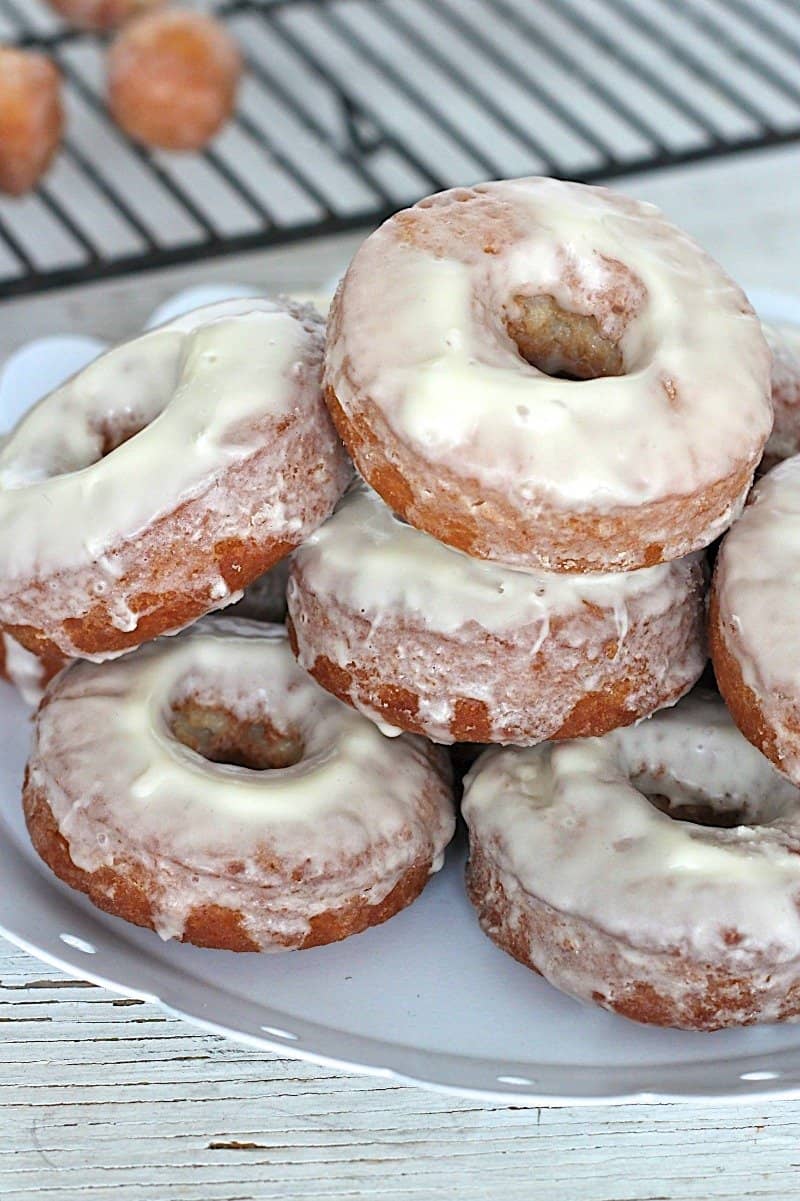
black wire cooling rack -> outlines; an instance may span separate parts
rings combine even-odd
[[[592,181],[800,140],[800,0],[239,0],[213,5],[243,46],[248,68],[235,118],[203,155],[152,154],[127,141],[107,116],[103,98],[103,44],[68,28],[39,0],[0,0],[0,39],[36,46],[52,54],[64,74],[69,123],[64,150],[37,193],[18,201],[0,197],[0,297],[348,230],[372,223],[427,192],[480,179],[538,173]]]

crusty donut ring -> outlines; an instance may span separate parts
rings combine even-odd
[[[0,632],[0,677],[15,686],[28,704],[39,705],[48,682],[70,661],[50,643],[43,644],[41,656],[26,649],[9,634]],[[246,587],[242,599],[222,611],[227,615],[266,623],[282,623],[286,616],[286,586],[290,562],[288,556]]]
[[[470,830],[469,893],[485,932],[494,942],[563,991],[642,1022],[702,1030],[800,1017],[800,793],[739,735],[718,697],[695,695],[641,724],[596,739],[486,752],[467,776],[463,811]]]
[[[104,910],[170,938],[232,950],[300,948],[335,941],[383,921],[411,902],[440,865],[455,824],[448,769],[443,754],[414,737],[386,740],[373,725],[320,690],[294,663],[283,628],[220,618],[104,665],[74,663],[50,688],[36,718],[34,743],[24,785],[24,809],[34,847],[55,873]]]
[[[742,732],[790,778],[800,785],[800,610],[797,603],[797,579],[800,572],[800,456],[794,456],[771,470],[755,486],[743,515],[724,538],[717,557],[709,607],[709,639],[717,682],[733,717]]]
[[[349,479],[350,469],[320,396],[322,321],[310,308],[247,298],[200,309],[105,354],[32,409],[0,447],[0,627],[37,654],[55,645],[65,656],[101,657],[133,647],[163,632],[180,628],[209,610],[220,607],[295,546],[329,513]]]
[[[599,735],[674,702],[695,683],[705,665],[705,568],[700,554],[637,572],[596,575],[524,573],[463,555],[396,519],[373,492],[361,487],[344,497],[333,517],[293,554],[289,589],[290,635],[302,665],[326,688],[380,722],[422,734],[438,742],[468,741],[531,744],[547,738]]]
[[[0,633],[0,677],[15,686],[28,704],[38,705],[50,680],[70,661],[50,643],[43,643],[40,655],[29,651],[8,633]],[[289,569],[289,556],[281,561],[246,587],[242,599],[222,611],[228,616],[268,623],[282,623],[286,616],[286,586]]]
[[[772,354],[772,401],[774,413],[774,424],[765,448],[760,470],[765,472],[779,462],[800,452],[800,327],[787,325],[774,326],[765,324],[763,329]]]
[[[209,14],[175,9],[147,13],[129,22],[115,38],[108,56],[108,104],[113,117],[129,136],[147,145],[178,151],[200,149],[221,129],[233,111],[243,64],[237,43],[224,24]]]
[[[326,398],[343,439],[362,474],[395,511],[433,536],[471,554],[519,567],[569,571],[625,571],[676,558],[707,545],[728,526],[743,502],[770,429],[769,354],[759,325],[745,296],[708,255],[651,207],[600,189],[544,179],[524,179],[456,189],[433,196],[391,218],[359,248],[332,304],[326,359]],[[553,377],[566,371],[581,380]]]
[[[61,142],[64,122],[64,115],[61,97],[61,75],[56,66],[43,54],[0,45],[0,191],[13,195],[20,195],[34,188],[49,166]]]

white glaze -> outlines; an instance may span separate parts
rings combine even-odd
[[[742,292],[692,240],[666,222],[657,209],[593,188],[533,177],[484,185],[479,190],[507,207],[507,219],[525,230],[493,254],[482,254],[483,229],[448,238],[449,212],[442,216],[443,251],[437,256],[403,241],[394,218],[367,239],[348,270],[339,293],[339,336],[330,343],[325,374],[346,414],[357,396],[369,396],[398,437],[429,463],[458,472],[463,463],[480,482],[536,504],[608,510],[694,492],[727,477],[758,453],[770,429],[769,357],[759,325]],[[524,361],[504,328],[503,313],[515,294],[552,296],[565,310],[594,315],[609,283],[608,259],[625,264],[633,276],[626,298],[634,313],[627,324],[612,312],[602,317],[606,333],[620,335],[626,375],[581,382],[551,378]],[[729,523],[734,513],[724,513],[707,540]]]
[[[388,609],[398,609],[424,622],[428,627],[449,635],[471,623],[498,634],[536,621],[541,627],[541,639],[546,638],[550,617],[573,612],[588,604],[616,610],[620,634],[624,638],[625,608],[631,599],[648,593],[654,614],[676,602],[685,593],[685,580],[671,563],[631,572],[578,574],[541,571],[522,572],[463,554],[398,519],[370,488],[360,483],[341,500],[333,516],[316,530],[294,554],[294,559],[316,591],[336,595],[352,607],[372,616]],[[692,555],[691,562],[699,562],[699,555]]]
[[[421,741],[408,736],[387,742],[371,723],[323,691],[294,663],[283,628],[224,618],[203,621],[182,635],[146,645],[133,654],[101,666],[76,663],[61,679],[38,717],[31,766],[31,786],[44,789],[75,864],[89,872],[110,864],[127,851],[146,865],[156,860],[166,887],[153,900],[159,932],[166,938],[180,934],[191,909],[208,902],[234,907],[261,897],[248,929],[257,941],[304,932],[311,917],[360,892],[373,903],[387,894],[408,867],[413,848],[429,853],[437,871],[454,828],[453,807],[440,788],[426,828],[419,800],[434,774]],[[270,717],[280,730],[298,732],[305,746],[302,760],[290,768],[257,771],[209,762],[174,738],[168,722],[171,706],[188,696],[202,703],[222,705],[243,720]],[[280,896],[287,888],[258,857],[265,847],[289,865],[302,867],[303,879],[281,913]],[[344,858],[353,869],[348,879],[329,880]],[[378,843],[385,858],[379,874],[369,853]],[[244,870],[231,876],[224,871],[230,862],[244,863]],[[264,899],[272,899],[272,912],[263,913]]]
[[[800,327],[793,325],[769,325],[765,323],[763,327],[766,339],[772,354],[772,397],[774,412],[774,425],[764,451],[765,460],[768,466],[800,452]]]
[[[800,794],[738,732],[719,698],[696,694],[637,726],[594,739],[545,744],[537,749],[486,751],[467,776],[463,812],[471,830],[519,892],[518,903],[524,906],[526,894],[540,899],[562,912],[586,920],[634,949],[665,953],[675,948],[702,963],[722,963],[731,968],[787,964],[800,957]],[[679,804],[695,798],[722,810],[743,809],[748,824],[724,830],[674,820],[648,802],[646,793],[664,795]],[[725,935],[733,929],[743,937],[731,946]]]
[[[584,575],[517,571],[460,553],[396,518],[371,489],[361,484],[344,496],[333,516],[294,553],[288,596],[301,664],[310,669],[322,655],[348,670],[354,662],[365,667],[370,678],[408,687],[419,697],[418,717],[427,736],[439,742],[452,742],[451,724],[459,698],[482,699],[494,716],[497,741],[537,741],[554,733],[583,695],[608,687],[617,677],[636,676],[647,663],[646,695],[629,697],[633,713],[644,714],[696,681],[706,659],[701,620],[704,578],[700,554],[635,572]],[[305,602],[310,593],[326,614],[336,614],[343,605],[359,618],[357,630],[331,616],[334,630],[317,628]],[[374,708],[354,685],[350,700],[375,721]],[[387,659],[381,637],[385,628],[393,630],[392,656]],[[488,634],[494,637],[493,649],[480,658]],[[558,619],[569,619],[569,627],[550,632]],[[651,696],[653,675],[658,677],[660,691]],[[616,641],[614,660],[608,658],[607,646]]]
[[[82,615],[93,601],[102,599],[121,632],[136,629],[137,617],[128,603],[140,576],[134,540],[154,522],[201,495],[210,528],[186,529],[186,538],[247,538],[298,541],[330,508],[348,478],[348,468],[320,399],[323,322],[312,310],[266,300],[240,299],[197,310],[108,352],[35,406],[0,447],[0,622],[43,625],[42,600],[30,583],[53,580],[60,604],[51,605],[53,628],[46,631],[68,655],[75,652],[60,621]],[[275,441],[276,468],[265,476],[256,495],[227,495],[222,475],[265,450],[267,430]],[[147,426],[101,460],[102,430],[109,424]],[[239,598],[213,570],[205,582],[208,609],[221,607]],[[302,486],[291,468],[291,456],[306,452],[316,438],[323,445],[308,463]],[[173,580],[164,580],[164,591],[186,587],[176,559]],[[286,421],[292,430],[282,448],[278,433]]]
[[[257,287],[234,283],[219,282],[197,285],[186,288],[159,304],[147,319],[144,327],[147,331],[156,328],[197,309],[225,301],[257,297],[262,294]],[[327,312],[336,282],[332,282],[330,288],[319,291],[292,291],[290,299],[297,303],[312,305],[322,315]]]
[[[301,323],[270,301],[246,300],[229,302],[177,318],[173,323],[110,350],[33,408],[0,449],[0,558],[5,576],[13,579],[64,568],[89,556],[94,559],[198,491],[215,472],[253,452],[247,425],[266,413],[278,415],[296,402],[299,378],[308,348],[308,334]],[[140,433],[108,456],[95,462],[103,441],[97,427],[110,416],[147,424]]]
[[[740,667],[745,684],[754,691],[768,723],[775,729],[782,770],[800,780],[800,754],[796,751],[797,734],[784,725],[800,695],[800,607],[797,600],[800,590],[800,456],[794,456],[767,473],[754,488],[746,510],[724,540],[717,561],[715,577],[723,638]]]

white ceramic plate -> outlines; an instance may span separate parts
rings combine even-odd
[[[0,686],[0,931],[12,942],[58,968],[128,995],[149,999],[200,1027],[255,1046],[341,1068],[397,1078],[488,1100],[555,1104],[676,1098],[745,1099],[764,1094],[800,1094],[800,1027],[776,1026],[703,1035],[646,1028],[564,997],[493,946],[480,932],[463,892],[463,846],[452,849],[445,868],[415,904],[383,926],[334,946],[273,956],[236,955],[162,943],[157,936],[104,915],[52,877],[31,851],[20,812],[19,794],[29,735],[29,711],[9,686]],[[0,388],[0,405],[13,401],[17,413],[45,379],[49,386],[98,347],[59,338],[39,345],[33,374],[31,354],[22,354]],[[755,298],[769,318],[800,321],[800,301],[773,296]]]

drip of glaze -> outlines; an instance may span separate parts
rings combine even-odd
[[[635,598],[647,597],[652,613],[663,612],[687,593],[687,565],[699,562],[701,555],[636,571],[613,573],[556,573],[544,571],[519,571],[460,553],[395,517],[372,490],[361,484],[344,496],[331,520],[316,530],[294,554],[295,563],[318,595],[333,595],[373,620],[384,610],[398,610],[447,635],[473,622],[495,634],[537,622],[539,633],[530,653],[533,657],[547,638],[551,618],[581,611],[586,606],[613,610],[619,642],[624,642],[628,626],[627,604]]]

